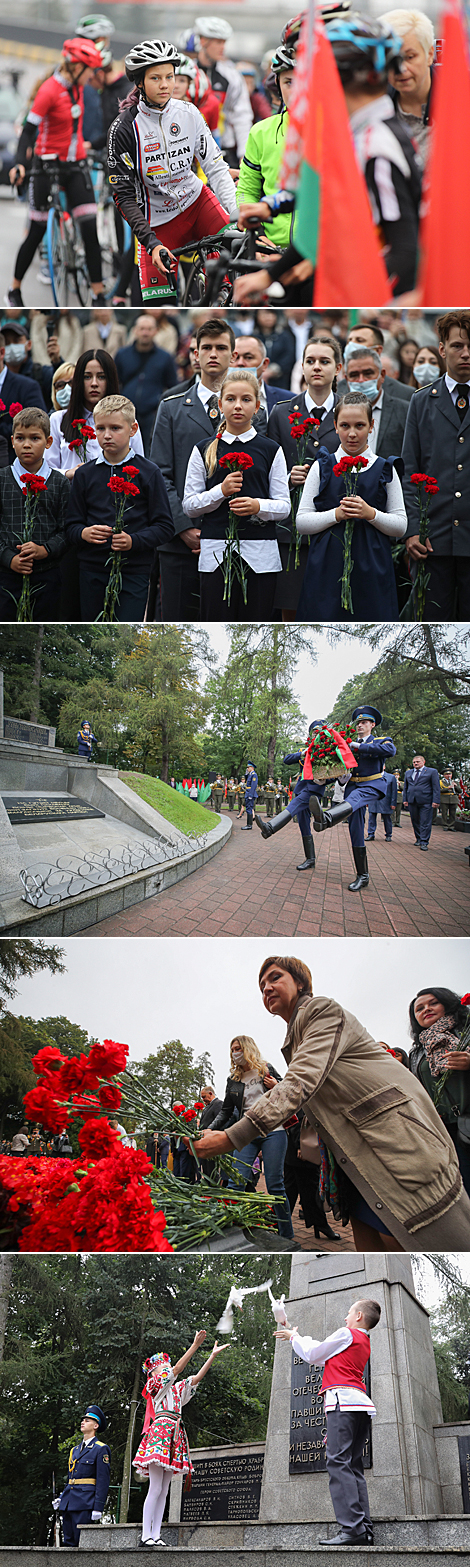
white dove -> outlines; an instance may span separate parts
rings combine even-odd
[[[242,1309],[244,1297],[250,1294],[266,1291],[270,1292],[271,1279],[265,1283],[258,1286],[247,1288],[232,1286],[222,1315],[217,1324],[216,1333],[229,1333],[233,1330],[234,1322],[234,1308]]]
[[[269,1287],[268,1292],[274,1317],[279,1326],[289,1326],[284,1304],[285,1298],[284,1292],[278,1301],[273,1296],[270,1288]]]

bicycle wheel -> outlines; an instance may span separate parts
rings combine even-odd
[[[70,258],[71,264],[70,273],[79,303],[83,306],[87,304],[90,288],[88,272],[83,241],[79,225],[73,218],[73,235],[70,242]]]
[[[68,286],[67,253],[64,243],[63,229],[60,215],[55,207],[51,207],[48,214],[46,234],[47,258],[53,296],[55,305],[66,305],[68,301]]]
[[[101,197],[97,203],[96,220],[98,241],[101,253],[103,282],[110,286],[115,280],[119,271],[120,253],[117,239],[114,212],[114,203],[108,201],[105,197]]]
[[[187,276],[183,300],[183,306],[196,305],[203,305],[206,289],[206,276],[201,258],[198,258],[191,266]]]

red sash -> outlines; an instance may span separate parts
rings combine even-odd
[[[328,726],[328,731],[334,740],[337,750],[339,759],[342,762],[344,770],[350,770],[356,767],[357,762],[344,737],[332,727]],[[312,764],[312,756],[315,752],[316,746],[316,740],[315,736],[307,748],[302,774],[304,780],[309,781],[313,779],[314,775]]]

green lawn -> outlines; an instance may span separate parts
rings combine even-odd
[[[121,772],[119,775],[123,782],[136,792],[140,798],[162,814],[167,821],[185,833],[209,831],[220,822],[220,816],[213,811],[209,811],[200,804],[189,799],[157,778],[137,773]]]

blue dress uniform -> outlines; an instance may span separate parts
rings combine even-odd
[[[314,817],[315,830],[322,831],[348,819],[354,861],[357,874],[355,880],[349,884],[348,890],[357,891],[368,885],[369,879],[366,850],[364,840],[364,827],[366,806],[376,812],[387,790],[383,769],[388,759],[396,754],[396,748],[390,737],[383,737],[370,734],[365,740],[354,743],[359,747],[356,766],[346,787],[343,802],[324,811],[313,796],[310,803],[311,813]],[[372,706],[362,704],[353,711],[352,720],[357,721],[361,718],[372,721],[374,725],[382,723],[382,715]]]
[[[298,779],[294,789],[293,797],[284,811],[280,812],[273,821],[266,822],[256,818],[256,824],[260,827],[263,837],[267,838],[283,828],[296,815],[301,834],[305,856],[305,860],[296,867],[300,870],[315,868],[315,852],[311,829],[310,800],[312,796],[322,799],[326,784],[303,778],[304,750],[287,754],[283,759],[284,765],[299,764],[302,768],[302,777]],[[322,727],[324,720],[313,720],[309,726],[309,743],[315,730]]]
[[[95,1435],[89,1442],[82,1441],[71,1450],[69,1457],[69,1478],[60,1498],[59,1511],[62,1516],[64,1545],[78,1547],[80,1542],[80,1531],[78,1526],[91,1523],[92,1513],[102,1513],[108,1495],[110,1480],[110,1447]],[[101,1431],[106,1428],[106,1420],[99,1406],[88,1406],[86,1413],[99,1422]]]
[[[252,763],[248,762],[245,775],[246,786],[244,799],[247,821],[241,830],[252,830],[253,817],[258,788],[258,776]]]
[[[375,809],[369,806],[368,827],[368,834],[367,841],[373,841],[375,836],[378,812],[382,815],[386,842],[392,842],[392,812],[396,805],[398,789],[395,774],[384,771],[383,778],[387,785],[386,793],[380,802],[377,802]]]

